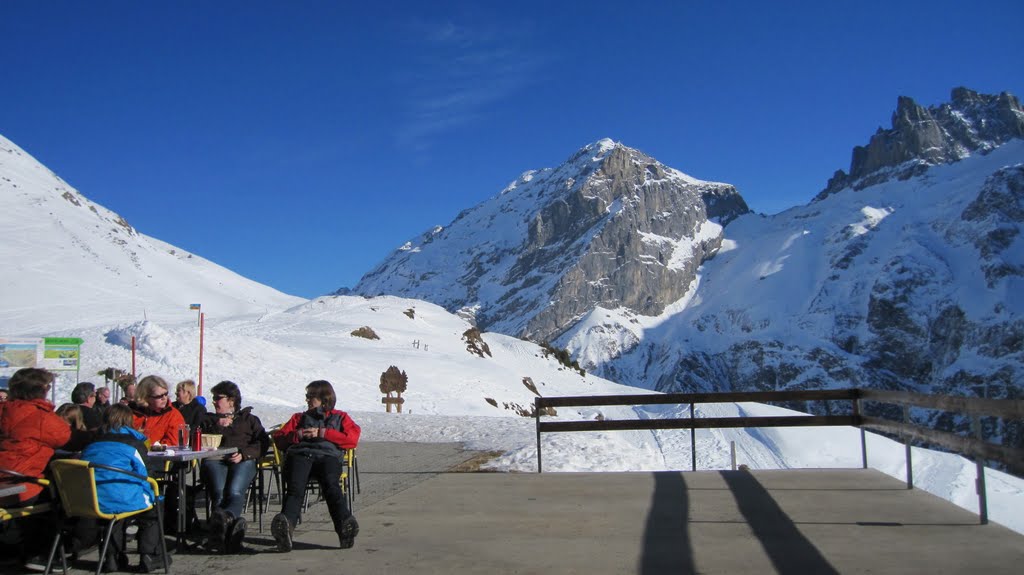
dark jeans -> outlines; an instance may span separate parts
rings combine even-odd
[[[212,509],[223,509],[229,512],[235,517],[241,516],[246,498],[246,492],[256,473],[256,460],[245,460],[236,464],[225,460],[217,460],[207,459],[202,462],[202,474],[207,487],[207,493]]]
[[[282,512],[293,526],[297,524],[300,516],[307,483],[311,477],[317,480],[327,504],[336,532],[340,533],[343,521],[352,515],[347,499],[341,490],[340,479],[343,466],[341,457],[325,455],[309,456],[305,454],[294,454],[287,453],[284,464],[283,474],[286,484],[286,492]]]
[[[138,543],[138,550],[140,554],[161,556],[162,550],[159,535],[158,517],[156,507],[134,517],[138,524],[138,531],[136,536]],[[107,556],[117,557],[126,553],[125,528],[130,520],[119,522],[111,534],[110,542],[108,547]]]

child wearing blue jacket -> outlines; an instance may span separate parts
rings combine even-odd
[[[126,470],[143,476],[147,476],[145,436],[132,427],[133,415],[129,407],[122,405],[112,405],[104,414],[100,435],[82,451],[81,459]],[[143,509],[153,504],[154,498],[150,485],[142,479],[104,469],[97,468],[95,472],[100,510],[106,513],[120,513]],[[156,508],[137,516],[139,529],[137,534],[140,557],[139,570],[145,574],[163,568],[162,546],[160,542]],[[112,532],[103,572],[126,571],[129,563],[125,547],[125,525],[123,524]]]

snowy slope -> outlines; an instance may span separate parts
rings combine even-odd
[[[4,261],[4,272],[0,280],[0,330],[6,336],[43,335],[88,321],[101,323],[126,317],[171,318],[187,316],[189,303],[202,303],[205,310],[223,316],[254,313],[291,306],[303,301],[252,281],[200,257],[140,233],[119,215],[89,200],[6,138],[0,136],[0,224],[3,240],[0,244],[0,261]],[[49,308],[50,314],[39,314],[41,304]]]
[[[1024,242],[1020,237],[1022,207],[1019,186],[1024,156],[1024,140],[1014,140],[983,156],[973,156],[954,164],[931,167],[925,174],[904,181],[894,180],[857,191],[849,189],[771,217],[747,214],[725,227],[725,241],[715,258],[704,264],[686,296],[658,317],[641,317],[623,310],[596,310],[557,342],[578,354],[581,364],[624,383],[670,391],[844,387],[908,388],[927,393],[981,394],[980,381],[990,381],[990,397],[1017,397],[1024,366],[1024,351],[1011,343],[1024,320]]]

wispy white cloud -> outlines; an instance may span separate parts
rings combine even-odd
[[[499,113],[497,104],[521,91],[535,76],[544,61],[529,48],[530,35],[527,29],[508,25],[499,28],[477,23],[467,24],[446,20],[437,22],[414,22],[409,25],[409,36],[413,41],[414,56],[410,58],[408,67],[400,71],[398,78],[399,87],[407,92],[405,116],[397,134],[399,146],[417,153],[427,153],[436,142],[449,132],[485,119],[489,115]]]

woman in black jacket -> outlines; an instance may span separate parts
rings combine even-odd
[[[203,419],[207,412],[205,405],[197,398],[196,391],[196,386],[193,380],[185,380],[177,383],[175,394],[176,400],[171,404],[181,412],[186,424],[193,428],[202,423]]]
[[[269,438],[259,418],[251,413],[251,406],[240,410],[242,399],[239,387],[231,381],[223,381],[211,388],[214,412],[206,414],[201,424],[202,433],[222,435],[220,448],[235,447],[238,452],[220,459],[209,458],[202,461],[202,474],[207,487],[207,495],[211,504],[210,533],[211,544],[227,552],[237,552],[245,535],[246,522],[242,515],[247,489],[257,473],[257,463],[269,446]]]

